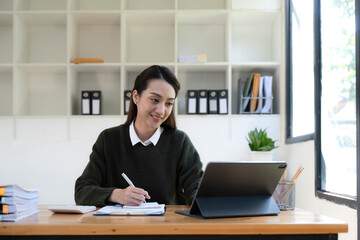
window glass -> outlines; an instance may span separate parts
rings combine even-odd
[[[322,167],[325,173],[321,178],[321,186],[322,190],[350,196],[356,196],[356,111],[355,104],[356,92],[355,61],[355,6],[353,0],[321,0],[321,41],[322,67],[321,72],[322,76],[321,83],[322,87],[321,98],[321,151],[324,161]]]
[[[292,97],[292,137],[296,137],[314,133],[314,67],[313,60],[314,56],[313,15],[313,1],[293,0],[292,5],[291,19],[292,23]]]

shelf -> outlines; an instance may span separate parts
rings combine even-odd
[[[125,61],[129,63],[154,62],[152,63],[161,62],[174,62],[175,56],[175,19],[174,14],[160,12],[156,13],[126,13],[125,18],[124,31],[126,36],[125,41],[126,50],[125,55]]]
[[[256,61],[280,61],[281,57],[281,25],[280,27],[281,19],[281,11],[239,11],[231,13],[231,62]]]
[[[105,72],[116,73],[120,71],[120,63],[90,63],[74,64],[72,63],[71,65],[72,69],[76,70],[78,72]]]
[[[72,66],[70,72],[70,93],[71,97],[70,104],[70,115],[81,115],[81,91],[88,90],[100,90],[102,97],[101,101],[102,113],[104,115],[120,115],[120,67],[110,66],[96,66],[96,70],[87,68],[88,66],[83,67],[81,66]]]
[[[16,64],[17,68],[23,70],[28,73],[45,73],[43,72],[50,73],[62,73],[66,72],[66,64]]]
[[[126,69],[133,70],[139,70],[141,71],[150,66],[155,65],[166,66],[171,69],[174,69],[175,63],[173,62],[155,62],[157,63],[151,62],[141,62],[139,63],[125,63],[124,66]]]
[[[81,90],[102,90],[102,112],[104,116],[123,116],[123,91],[132,89],[137,75],[146,68],[154,64],[168,67],[174,72],[181,83],[181,88],[176,105],[177,115],[186,115],[186,91],[190,89],[227,89],[229,93],[229,114],[236,115],[237,101],[237,81],[253,72],[273,75],[274,113],[280,113],[280,87],[283,68],[283,4],[281,0],[0,0],[0,68],[1,94],[10,99],[0,105],[0,116],[11,116],[17,118],[62,116],[68,118],[81,116]],[[178,55],[207,54],[207,61],[203,63],[178,63]],[[73,58],[102,58],[105,63],[94,63],[72,64]]]
[[[227,78],[228,78],[227,67],[222,70],[217,70],[209,68],[209,71],[205,71],[193,69],[184,69],[179,68],[178,73],[178,78],[180,82],[181,86],[180,91],[178,95],[178,114],[186,114],[186,98],[187,90],[192,90],[192,89],[196,90],[205,89],[209,90],[218,89],[228,89]]]
[[[12,70],[12,64],[0,64],[0,72],[11,72]]]
[[[226,4],[226,0],[178,0],[178,9],[180,10],[185,9],[185,10],[204,9],[225,9],[227,8]]]
[[[0,3],[0,12],[3,11],[12,11],[13,9],[13,0],[1,0]]]
[[[74,13],[69,17],[70,45],[70,61],[77,57],[88,58],[99,58],[103,59],[105,63],[120,62],[120,14],[116,13]]]
[[[13,18],[12,14],[2,14],[0,13],[0,54],[0,63],[12,63],[13,61]]]
[[[232,4],[231,8],[235,10],[236,9],[248,9],[267,10],[277,10],[281,9],[281,0],[271,0],[273,1],[265,0],[232,0]]]
[[[21,63],[66,63],[66,14],[50,13],[35,14],[27,13],[23,13],[21,14],[17,14],[15,20],[15,38],[17,39],[15,49],[16,62]]]
[[[18,4],[15,6],[15,10],[28,10],[43,11],[47,11],[51,10],[53,11],[66,10],[66,2],[68,1],[60,0],[16,0],[18,1],[14,1]]]
[[[237,70],[241,71],[245,70],[249,71],[252,69],[260,68],[261,69],[269,69],[269,70],[278,68],[280,67],[280,63],[278,62],[245,62],[239,63],[239,62],[237,63],[232,63],[231,65],[233,70]]]
[[[171,10],[175,9],[175,0],[124,0],[125,2],[125,9],[128,10]]]
[[[66,66],[47,66],[47,67],[39,65],[38,67],[33,66],[29,67],[23,66],[17,67],[14,72],[15,76],[15,98],[16,104],[15,111],[15,115],[20,116],[34,116],[53,115],[57,116],[62,115],[66,115],[67,95]]]
[[[213,71],[217,71],[221,70],[226,71],[228,67],[229,64],[226,62],[208,62],[204,63],[178,63],[178,68],[182,70],[183,71],[208,71],[212,72]]]
[[[0,116],[9,116],[13,115],[13,76],[12,67],[8,66],[2,66],[0,64],[0,112]]]
[[[186,55],[207,54],[207,62],[223,62],[227,61],[227,35],[228,35],[226,26],[227,18],[227,13],[177,13],[178,23],[178,55]]]
[[[102,1],[94,0],[72,0],[71,2],[70,9],[73,10],[93,10],[97,11],[110,10],[114,11],[115,10],[120,10],[121,8],[121,1],[119,0],[100,0]]]

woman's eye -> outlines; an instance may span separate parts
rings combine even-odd
[[[158,99],[152,98],[151,101],[155,103],[158,103],[160,101]]]
[[[173,106],[175,104],[171,102],[167,102],[169,103],[165,103],[169,106]]]

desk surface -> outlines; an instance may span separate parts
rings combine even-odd
[[[283,211],[277,216],[249,217],[232,218],[210,219],[199,219],[177,214],[173,211],[180,210],[187,210],[189,206],[168,206],[165,216],[92,216],[93,212],[85,214],[54,214],[48,210],[46,205],[40,205],[38,213],[17,222],[0,222],[0,235],[88,235],[247,235],[270,234],[334,234],[348,232],[348,226],[345,222],[332,218],[312,213],[298,209],[291,211]]]

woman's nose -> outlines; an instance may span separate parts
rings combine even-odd
[[[162,104],[158,104],[157,108],[156,109],[156,113],[161,116],[163,116],[163,115],[165,111],[165,106]]]

